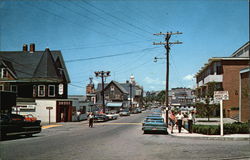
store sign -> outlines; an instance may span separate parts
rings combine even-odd
[[[63,84],[59,84],[59,93],[58,91],[59,95],[63,95],[64,89],[63,88]]]

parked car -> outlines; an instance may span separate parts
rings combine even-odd
[[[142,123],[143,126],[145,123],[146,122],[154,121],[159,120],[161,121],[163,118],[159,116],[150,116],[146,117]]]
[[[0,117],[0,123],[1,139],[7,137],[5,136],[18,135],[22,135],[31,136],[34,134],[40,133],[41,131],[41,124],[40,126],[41,121],[40,120],[30,121],[26,121],[24,116],[19,115],[15,114],[1,114]]]
[[[26,115],[23,117],[25,117],[25,121],[33,122],[37,120],[38,119],[31,114]]]
[[[104,122],[109,120],[108,116],[107,116],[104,114],[98,114],[94,115],[94,122]]]
[[[118,116],[120,115],[113,113],[109,113],[105,115],[110,119],[108,120],[113,120],[118,119]]]
[[[119,114],[121,115],[119,116],[130,116],[130,111],[127,109],[123,109],[125,110],[121,110]]]
[[[142,128],[143,132],[144,130],[144,134],[150,132],[164,132],[162,133],[167,134],[167,126],[165,122],[164,124],[164,120],[163,118],[159,118],[157,119],[153,118],[151,119],[149,118],[145,120],[143,125]]]

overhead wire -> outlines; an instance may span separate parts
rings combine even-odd
[[[152,35],[152,33],[142,28],[137,26],[122,19],[111,14],[100,8],[99,8],[92,4],[88,2],[83,0],[84,1],[80,1],[83,2],[88,5],[98,10],[111,17],[130,26],[136,29],[141,31]]]
[[[115,54],[107,55],[103,56],[91,57],[87,58],[83,58],[68,60],[64,61],[67,63],[69,63],[81,61],[91,60],[100,59],[112,57],[127,55],[131,54],[135,54],[139,52],[140,51],[144,51],[150,49],[159,48],[157,47],[152,47],[150,48],[146,48],[141,50],[135,51],[131,51],[123,53]]]

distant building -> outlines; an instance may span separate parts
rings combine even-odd
[[[170,90],[171,98],[170,104],[173,105],[177,104],[185,106],[192,105],[195,103],[195,94],[194,90],[193,90],[189,88],[184,88],[180,87],[182,88],[173,88]]]
[[[223,105],[224,113],[226,117],[237,118],[239,114],[238,110],[234,108],[239,108],[239,88],[240,80],[239,75],[241,70],[249,66],[249,42],[240,47],[237,51],[236,51],[229,57],[214,57],[209,59],[208,63],[204,65],[196,75],[196,81],[197,85],[196,92],[198,100],[198,101],[202,101],[205,97],[209,89],[209,84],[214,83],[217,89],[217,90],[224,91],[228,91],[229,95],[229,100],[223,101]],[[237,110],[237,112],[234,111]]]
[[[118,108],[130,108],[131,106],[131,109],[139,107],[142,107],[143,101],[142,103],[143,93],[143,88],[137,84],[136,83],[133,76],[132,75],[130,81],[126,81],[126,83],[119,83],[115,81],[111,81],[110,83],[105,83],[104,86],[104,97],[106,106],[111,109]],[[102,84],[98,84],[96,91],[96,94],[97,104],[102,105],[102,95],[101,97]]]
[[[173,88],[169,91],[170,103],[171,109],[177,108],[178,109],[184,111],[190,111],[195,110],[194,104],[195,102],[195,93],[193,89],[180,87],[178,88]]]
[[[30,44],[30,50],[28,50],[28,46],[25,44],[22,51],[0,51],[0,90],[5,91],[9,91],[16,92],[17,98],[16,103],[16,107],[13,108],[13,112],[24,115],[25,114],[32,114],[44,122],[49,122],[49,114],[48,107],[52,108],[51,111],[51,122],[71,121],[72,113],[72,102],[68,99],[68,84],[70,81],[66,67],[64,63],[63,57],[60,50],[52,51],[48,48],[43,51],[35,51],[35,44]]]
[[[240,71],[240,75],[239,96],[239,120],[243,122],[249,122],[250,120],[250,68],[248,67],[246,68],[245,68]]]

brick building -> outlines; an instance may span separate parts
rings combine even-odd
[[[209,84],[214,83],[216,90],[228,91],[229,95],[229,100],[223,102],[224,115],[227,117],[238,118],[239,114],[239,92],[240,78],[239,76],[240,70],[249,66],[249,42],[248,42],[234,52],[230,57],[214,57],[209,59],[207,64],[204,65],[201,69],[196,75],[196,84],[197,82],[196,94],[198,98],[197,101],[202,101],[206,96],[208,92],[209,88]]]
[[[248,67],[249,68],[245,68],[240,71],[240,84],[239,91],[240,89],[239,96],[240,101],[239,108],[239,120],[243,122],[245,122],[250,121],[250,68]]]

